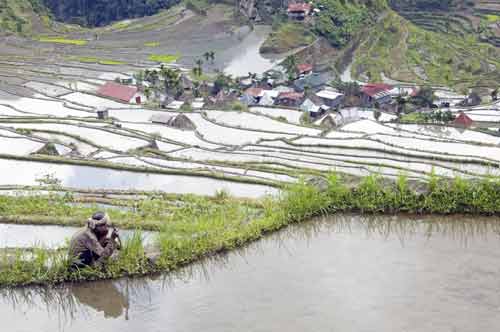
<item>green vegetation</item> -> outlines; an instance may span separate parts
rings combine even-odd
[[[499,21],[500,21],[500,16],[498,15],[488,14],[486,15],[485,16],[486,20],[490,23],[495,23]]]
[[[189,196],[186,204],[167,203],[162,196],[134,203],[139,207],[134,211],[120,211],[110,210],[111,218],[121,223],[125,220],[135,220],[127,225],[139,229],[149,229],[147,221],[151,221],[160,231],[156,242],[158,254],[154,259],[148,259],[139,232],[126,243],[117,260],[110,263],[106,270],[86,269],[71,273],[67,269],[70,263],[64,252],[56,252],[40,249],[32,250],[32,259],[27,259],[22,251],[3,254],[0,259],[0,265],[9,267],[0,270],[0,286],[40,283],[56,283],[72,280],[86,280],[145,274],[160,271],[169,271],[207,255],[232,249],[260,238],[266,233],[277,230],[291,223],[305,220],[317,215],[347,211],[355,211],[365,213],[393,213],[400,212],[423,213],[460,213],[500,215],[500,181],[496,178],[486,179],[476,182],[467,181],[460,178],[446,179],[431,175],[426,184],[418,184],[419,192],[403,174],[393,183],[374,175],[363,178],[357,186],[348,186],[336,173],[328,175],[322,190],[306,181],[291,185],[277,198],[266,198],[260,201],[259,206],[231,199],[227,193],[220,193],[211,200]],[[70,205],[72,194],[64,197],[0,197],[0,211],[2,215],[8,214],[47,213],[55,217],[74,216],[83,221],[94,208]]]
[[[75,39],[68,39],[61,37],[40,37],[37,41],[48,43],[53,43],[66,44],[73,45],[82,46],[86,45],[89,42],[85,40]]]
[[[177,0],[150,0],[146,1],[140,0],[130,0],[126,1],[120,0],[97,0],[93,1],[65,0],[41,0],[52,12],[55,17],[59,20],[71,23],[79,24],[85,26],[102,26],[112,22],[129,18],[148,16],[155,14],[162,9],[167,9],[180,2]]]
[[[94,57],[85,57],[81,56],[83,57],[72,57],[68,58],[69,60],[78,61],[84,63],[96,63],[106,65],[121,65],[126,64],[125,62],[116,60],[108,59],[102,59]]]
[[[131,22],[129,21],[119,21],[121,22],[117,22],[111,25],[111,29],[116,30],[120,30],[128,28],[131,24]]]
[[[160,46],[160,42],[146,42],[145,41],[144,46],[149,47],[158,47]]]
[[[372,28],[370,34],[361,39],[360,46],[356,51],[353,72],[356,77],[364,76],[371,81],[381,81],[381,72],[398,81],[422,82],[459,87],[478,85],[485,86],[496,86],[500,78],[500,51],[492,46],[480,43],[473,37],[462,38],[456,35],[451,36],[424,30],[410,23],[395,13],[391,12]]]
[[[157,54],[152,54],[149,56],[149,60],[154,61],[160,63],[169,63],[174,62],[181,57],[179,56],[181,55],[175,55],[167,54],[163,55]]]
[[[40,4],[38,0],[0,0],[0,31],[5,32],[12,32],[25,35],[33,34],[33,26],[39,24],[42,26],[48,26],[50,23],[49,15],[44,6]]]
[[[260,50],[261,53],[284,53],[297,48],[311,44],[315,40],[315,36],[301,23],[282,23],[271,34],[261,47]]]
[[[364,25],[372,22],[381,11],[386,8],[385,0],[350,1],[338,0],[321,0],[314,4],[318,7],[325,7],[318,16],[315,21],[315,31],[320,35],[328,39],[333,46],[340,47],[344,46],[352,39],[355,34],[361,30]]]

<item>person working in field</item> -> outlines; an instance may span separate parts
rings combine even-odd
[[[71,239],[69,249],[69,256],[75,260],[70,268],[75,269],[89,266],[96,267],[102,267],[108,257],[121,248],[121,242],[117,230],[113,228],[110,235],[111,220],[105,212],[96,212],[88,219],[86,227],[78,231]]]

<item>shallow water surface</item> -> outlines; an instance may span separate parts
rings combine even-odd
[[[48,226],[28,225],[0,224],[0,248],[30,248],[36,246],[40,246],[45,248],[54,249],[66,247],[72,236],[80,229],[76,227]],[[154,239],[154,233],[150,232],[141,232],[145,244],[150,244]],[[135,232],[128,230],[120,230],[120,235],[123,241],[127,239]]]
[[[60,180],[62,186],[80,189],[140,190],[151,191],[156,190],[171,193],[185,194],[194,193],[201,195],[214,195],[217,191],[224,190],[237,197],[249,197],[254,198],[277,193],[277,189],[261,185],[233,182],[203,177],[179,175],[153,174],[132,172],[85,166],[24,161],[18,161],[6,159],[2,159],[0,163],[0,185],[22,185],[29,186],[38,184],[40,178],[49,175]],[[22,168],[22,172],[17,171]]]
[[[465,218],[461,217],[416,219],[412,217],[364,217],[344,215],[291,227],[239,251],[195,264],[174,274],[150,278],[81,284],[54,289],[30,288],[0,291],[0,317],[8,317],[8,332],[43,331],[186,331],[316,331],[471,332],[491,332],[500,330],[500,219]]]
[[[225,73],[236,77],[241,76],[246,76],[250,72],[258,74],[262,74],[266,71],[271,69],[279,62],[278,59],[264,58],[260,53],[260,48],[271,32],[271,26],[256,26],[249,34],[245,36],[241,43],[235,47],[231,48],[222,55],[231,59],[224,69]]]

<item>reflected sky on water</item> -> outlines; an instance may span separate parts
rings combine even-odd
[[[54,288],[28,288],[2,291],[0,295],[0,316],[9,318],[9,331],[99,331],[369,331],[471,331],[499,331],[500,325],[500,219],[475,217],[423,217],[401,216],[397,217],[340,215],[293,226],[237,251],[205,260],[170,274],[144,278],[81,284]]]

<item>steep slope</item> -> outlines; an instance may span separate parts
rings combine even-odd
[[[37,0],[0,0],[0,33],[12,32],[20,34],[29,34],[36,30],[43,30],[44,27],[48,26],[50,21],[48,12],[42,4]]]
[[[129,18],[145,16],[155,14],[161,9],[168,8],[180,2],[180,0],[88,0],[41,0],[51,11],[57,19],[65,22],[78,24],[86,26],[101,26],[106,25],[113,21]]]
[[[376,81],[382,80],[383,74],[397,80],[409,82],[426,82],[458,87],[477,86],[496,86],[500,80],[500,50],[488,44],[478,42],[477,38],[472,35],[464,37],[452,34],[441,33],[425,30],[413,24],[404,18],[391,11],[376,24],[368,29],[369,33],[360,33],[359,45],[354,54],[354,62],[352,70],[355,77]]]

